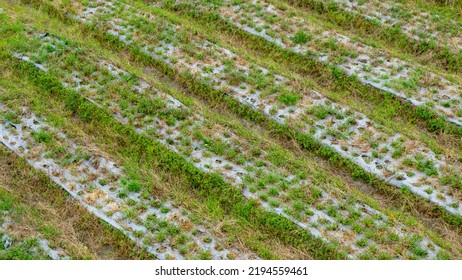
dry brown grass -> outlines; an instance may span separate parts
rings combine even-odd
[[[11,227],[12,235],[19,237],[45,237],[55,245],[65,250],[71,257],[79,259],[143,259],[148,257],[145,253],[134,251],[134,245],[118,233],[100,223],[98,219],[72,199],[59,187],[51,183],[42,175],[37,173],[23,161],[13,154],[6,151],[4,147],[0,145],[0,189],[6,191],[16,198],[15,209],[22,209],[14,212],[14,223]],[[53,228],[53,232],[59,233],[48,237],[43,228]]]

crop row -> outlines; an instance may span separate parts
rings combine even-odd
[[[326,3],[337,3],[339,8],[351,13],[359,14],[367,19],[381,24],[387,26],[399,29],[413,39],[433,42],[448,47],[455,52],[462,50],[462,21],[455,16],[447,16],[436,10],[420,8],[396,1],[382,1],[374,0],[370,1],[352,0],[321,0]]]
[[[88,7],[75,3],[73,10],[74,16],[89,26],[96,25],[103,31],[122,43],[134,48],[155,60],[162,62],[180,73],[192,73],[199,81],[208,85],[233,97],[242,104],[251,106],[276,122],[287,125],[314,137],[346,158],[351,160],[367,171],[398,187],[406,189],[446,209],[451,213],[459,215],[461,211],[459,188],[460,163],[451,156],[432,151],[421,142],[390,131],[347,106],[333,102],[311,90],[298,89],[294,81],[250,62],[230,51],[189,32],[159,16],[140,11],[122,2],[97,1]]]
[[[219,125],[205,122],[203,117],[195,114],[173,97],[157,90],[146,82],[106,61],[100,59],[89,52],[73,44],[50,35],[40,36],[28,35],[34,39],[27,43],[34,51],[14,54],[23,60],[34,63],[37,68],[54,73],[59,77],[63,85],[81,94],[94,104],[111,112],[119,122],[135,126],[137,132],[145,134],[184,156],[198,168],[208,172],[218,173],[234,186],[241,189],[246,197],[257,200],[267,209],[289,218],[313,235],[334,244],[340,235],[345,237],[342,243],[352,257],[358,257],[367,252],[365,247],[373,253],[386,252],[393,256],[397,251],[404,257],[409,246],[414,253],[420,251],[420,245],[427,251],[424,255],[431,258],[435,256],[427,240],[418,241],[419,246],[415,247],[416,236],[409,233],[409,229],[400,224],[395,224],[383,214],[342,194],[339,190],[329,193],[323,190],[321,186],[315,186],[308,174],[297,172],[301,166],[275,161],[272,152],[253,147],[248,142],[231,131]]]
[[[80,203],[95,215],[121,231],[140,246],[158,258],[164,259],[173,258],[179,259],[186,258],[210,258],[219,259],[239,257],[246,258],[230,249],[226,249],[224,243],[211,235],[203,225],[195,224],[188,218],[189,213],[183,209],[174,206],[168,201],[153,197],[145,193],[140,193],[141,187],[140,182],[132,179],[113,161],[106,156],[103,152],[91,147],[80,145],[30,112],[25,108],[10,109],[3,105],[0,108],[2,119],[0,126],[0,141],[11,150],[27,160],[29,164],[35,168],[48,174],[52,181],[63,188]]]
[[[221,1],[217,4],[212,4],[206,1],[175,1],[175,5],[187,5],[191,8],[207,14],[217,13],[222,19],[249,33],[273,43],[280,47],[311,58],[342,70],[348,75],[357,77],[361,83],[392,94],[416,106],[426,106],[446,117],[448,121],[460,126],[462,122],[462,88],[459,83],[443,76],[433,73],[426,68],[404,61],[356,40],[322,27],[302,14],[298,15],[291,9],[285,9],[279,8],[263,0],[243,1],[239,2],[228,0]]]

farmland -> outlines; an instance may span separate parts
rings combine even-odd
[[[462,9],[457,2],[406,1],[224,0],[131,1],[117,0],[26,0],[0,2],[0,209],[0,259],[393,259],[460,259],[462,255],[462,67]]]

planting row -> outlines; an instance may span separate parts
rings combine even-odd
[[[193,223],[189,218],[189,214],[186,210],[176,207],[170,202],[150,196],[149,191],[142,191],[142,186],[139,181],[133,180],[125,173],[123,169],[97,149],[88,145],[80,145],[30,112],[25,108],[10,109],[3,105],[0,108],[0,141],[11,150],[25,158],[30,165],[37,169],[46,173],[55,183],[63,188],[80,203],[95,215],[121,231],[138,245],[160,259],[173,259],[193,258],[210,259],[247,258],[231,248],[223,241],[213,237],[203,225]]]
[[[326,3],[337,3],[339,8],[348,12],[360,15],[371,21],[380,23],[382,25],[395,28],[401,31],[411,38],[424,41],[433,42],[449,48],[455,52],[460,52],[462,49],[462,22],[455,12],[451,15],[446,15],[435,9],[427,9],[420,8],[395,1],[384,1],[372,0],[368,1],[356,0],[321,0]]]
[[[217,4],[199,0],[184,0],[174,2],[179,5],[188,5],[205,13],[218,13],[220,17],[247,32],[265,39],[285,49],[289,49],[299,54],[306,55],[331,66],[340,68],[348,75],[355,76],[362,83],[393,94],[417,106],[428,106],[444,116],[451,122],[457,125],[462,125],[462,87],[437,74],[431,73],[426,69],[401,60],[341,34],[324,28],[302,15],[297,16],[293,9],[281,9],[263,0],[243,1],[224,0]]]
[[[72,11],[77,19],[91,26],[98,26],[100,31],[106,32],[129,46],[140,50],[153,59],[162,62],[180,73],[192,73],[199,81],[208,85],[233,97],[243,104],[248,105],[257,110],[263,111],[265,115],[279,123],[288,125],[313,136],[319,141],[360,166],[365,170],[400,188],[404,188],[442,207],[451,213],[459,215],[462,213],[460,175],[462,170],[461,163],[451,155],[443,154],[439,151],[434,152],[421,142],[393,132],[373,122],[364,115],[348,107],[331,101],[316,92],[297,88],[296,82],[252,63],[228,50],[210,42],[179,27],[158,16],[138,10],[119,1],[97,1],[87,6],[74,2]]]
[[[26,239],[14,236],[12,236],[12,230],[13,224],[10,211],[0,210],[0,259],[9,258],[14,255],[15,257],[39,259],[51,259],[55,260],[70,259],[63,249],[53,247],[52,249],[48,240],[43,238],[31,237]],[[22,252],[21,255],[17,256],[15,254],[17,251]]]
[[[111,112],[117,120],[125,124],[134,126],[137,132],[144,134],[162,143],[183,156],[201,170],[218,173],[232,185],[241,189],[244,196],[259,201],[263,207],[290,219],[313,235],[333,244],[339,243],[340,248],[346,251],[351,258],[366,257],[433,258],[437,257],[438,247],[428,240],[412,233],[410,229],[399,223],[393,221],[384,215],[368,206],[358,202],[338,189],[325,190],[315,182],[316,178],[302,170],[307,169],[301,161],[286,160],[285,151],[262,149],[225,127],[208,121],[203,117],[194,113],[175,98],[156,89],[146,82],[72,43],[48,34],[38,36],[30,32],[26,44],[30,50],[15,53],[16,57],[34,64],[38,69],[55,74],[64,86],[83,95],[93,104]]]

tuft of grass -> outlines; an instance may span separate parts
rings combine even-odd
[[[278,96],[278,101],[288,106],[290,106],[294,105],[299,101],[300,97],[298,94],[289,92],[284,92]]]
[[[303,31],[301,30],[294,34],[294,36],[290,39],[296,44],[306,44],[311,38],[311,36]]]
[[[127,190],[131,192],[140,192],[141,190],[141,185],[139,181],[133,180],[135,181],[130,181],[126,186]]]
[[[137,112],[150,115],[154,115],[157,113],[166,106],[165,102],[162,99],[158,98],[146,99],[148,98],[144,98],[139,101],[137,108]]]
[[[42,130],[32,132],[33,140],[39,143],[50,144],[53,140],[53,134],[45,130],[41,129]]]

